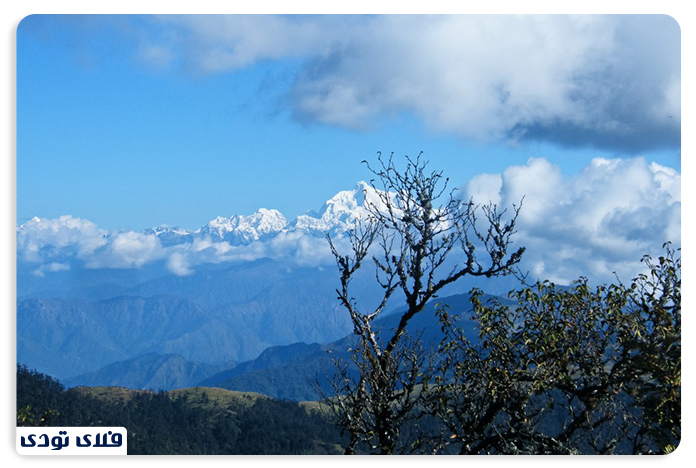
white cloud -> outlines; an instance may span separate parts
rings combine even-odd
[[[48,264],[43,264],[37,269],[32,272],[35,275],[39,277],[44,277],[46,272],[70,271],[70,265],[67,263],[62,263],[52,262]]]
[[[237,71],[261,63],[289,59],[291,64],[277,75],[285,88],[289,73],[296,73],[291,90],[278,102],[290,105],[294,116],[300,120],[364,130],[386,117],[407,113],[417,116],[435,131],[479,141],[533,139],[573,146],[592,146],[622,151],[627,154],[659,148],[679,148],[681,132],[681,35],[678,23],[667,15],[325,15],[175,15],[135,17],[86,15],[64,18],[60,16],[22,23],[37,34],[49,34],[58,23],[81,34],[76,44],[93,50],[92,35],[110,24],[128,40],[134,40],[134,55],[149,66],[178,69],[196,75]]]
[[[187,276],[195,272],[189,268],[190,266],[188,260],[185,255],[179,252],[173,252],[167,260],[167,268],[173,273],[178,276]]]
[[[131,231],[114,233],[109,237],[109,241],[104,248],[96,252],[86,263],[87,268],[125,268],[138,267],[156,260],[162,259],[166,257],[167,253],[156,236],[151,234],[138,233]]]
[[[314,236],[302,231],[292,231],[290,232],[283,232],[271,239],[269,247],[271,255],[275,258],[287,258],[302,266],[312,266],[325,265],[334,261],[331,251],[325,238]]]
[[[668,193],[673,203],[674,202],[681,202],[681,178],[677,171],[671,168],[662,166],[654,162],[650,164],[650,169],[659,185],[660,185],[660,189]]]
[[[383,15],[364,17],[330,16],[193,16],[160,16],[159,44],[145,43],[144,50],[157,53],[155,58],[178,56],[187,69],[203,73],[232,71],[264,61],[298,57],[308,60],[294,83],[291,101],[295,115],[301,119],[362,130],[369,128],[376,118],[406,112],[416,114],[433,130],[482,141],[533,138],[571,145],[593,145],[631,151],[650,147],[679,146],[681,86],[679,25],[669,17],[657,15],[434,15]]]
[[[243,68],[264,60],[294,57],[323,50],[330,45],[330,38],[336,38],[345,27],[328,18],[318,19],[311,17],[284,17],[267,15],[161,15],[157,17],[167,33],[155,39],[150,39],[142,44],[142,51],[155,50],[169,57],[178,55],[188,70],[206,73],[218,72]]]
[[[678,25],[667,17],[595,16],[378,16],[329,53],[317,54],[299,77],[292,92],[296,115],[303,119],[363,130],[377,117],[407,112],[419,116],[433,130],[481,141],[533,138],[571,145],[594,145],[628,151],[666,145],[679,146],[680,122],[680,54]]]
[[[500,191],[502,187],[502,177],[498,174],[481,174],[472,178],[467,184],[464,191],[466,195],[465,198],[471,199],[475,204],[484,205],[490,202],[496,204],[500,204]]]
[[[680,192],[681,176],[675,170],[654,164],[647,164],[643,158],[606,160],[596,159],[576,176],[563,176],[558,167],[543,159],[532,158],[523,166],[513,166],[505,170],[498,180],[493,176],[475,178],[465,187],[465,192],[479,203],[487,201],[481,195],[492,193],[492,200],[498,199],[503,207],[518,203],[524,194],[524,203],[518,222],[517,244],[528,247],[524,257],[524,267],[534,275],[565,283],[584,275],[597,280],[612,281],[615,270],[626,281],[639,271],[639,260],[645,254],[660,254],[662,242],[671,241],[676,247],[681,245],[681,213]]]
[[[111,232],[98,228],[96,224],[83,219],[67,215],[52,219],[43,219],[35,218],[17,227],[17,251],[19,260],[31,264],[39,264],[36,275],[42,276],[48,272],[64,271],[70,268],[66,260],[73,259],[81,260],[87,268],[124,268],[139,267],[154,260],[164,258],[165,252],[156,236],[132,232]]]
[[[17,228],[17,248],[20,259],[32,262],[41,262],[46,257],[55,256],[66,253],[74,254],[81,259],[89,257],[98,249],[107,244],[107,231],[100,229],[92,222],[66,215],[56,219],[41,219],[36,217]]]

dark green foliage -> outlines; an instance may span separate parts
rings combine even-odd
[[[643,260],[649,268],[648,274],[640,275],[631,285],[631,301],[625,333],[625,347],[631,350],[632,358],[627,366],[627,372],[636,384],[627,389],[642,412],[642,421],[638,438],[644,449],[652,444],[661,452],[668,453],[674,450],[679,443],[681,435],[681,257],[675,258],[676,253],[667,245],[665,255],[659,257],[657,263],[653,263],[653,259],[646,256]]]
[[[17,426],[46,426],[59,417],[58,408],[64,407],[64,387],[56,380],[48,376],[26,368],[20,365],[18,369],[17,390]]]
[[[197,401],[192,401],[185,395],[175,396],[165,392],[126,391],[124,398],[97,398],[75,389],[66,391],[60,383],[49,377],[28,369],[24,366],[17,366],[17,396],[18,424],[29,425],[32,419],[25,408],[30,408],[33,414],[51,414],[55,416],[41,423],[51,426],[106,426],[125,427],[128,431],[128,454],[294,454],[339,453],[342,442],[338,428],[330,424],[316,411],[308,411],[295,402],[281,401],[263,397],[258,399],[251,405],[240,402],[221,407],[208,404],[209,400],[205,394]],[[34,423],[40,421],[33,416]]]
[[[681,261],[667,244],[666,253],[655,265],[649,257],[643,259],[650,273],[638,277],[627,287],[622,284],[591,287],[586,279],[580,279],[570,288],[562,288],[546,281],[511,293],[518,305],[513,308],[493,300],[484,304],[477,293],[472,298],[479,337],[477,343],[471,343],[450,321],[445,309],[441,311],[442,326],[448,336],[443,345],[441,371],[429,397],[430,406],[447,427],[447,443],[459,444],[461,453],[666,453],[672,451],[680,441],[680,376]]]
[[[314,412],[307,414],[306,410],[294,402],[269,399],[258,399],[254,405],[246,408],[239,413],[240,429],[236,449],[237,453],[252,454],[328,454],[335,453],[339,449],[340,435],[338,428],[327,424],[318,413]],[[323,434],[316,431],[329,431]]]

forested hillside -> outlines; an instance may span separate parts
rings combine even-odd
[[[340,454],[342,442],[339,429],[325,420],[317,410],[294,402],[276,400],[259,394],[236,392],[212,388],[185,389],[169,392],[139,391],[116,387],[80,387],[66,390],[56,379],[19,365],[17,372],[17,426],[123,426],[128,430],[128,454]]]

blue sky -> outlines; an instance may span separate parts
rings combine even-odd
[[[442,169],[459,186],[481,173],[501,174],[510,166],[525,165],[530,157],[545,158],[569,177],[582,171],[595,157],[631,159],[638,156],[681,172],[679,28],[670,17],[623,17],[494,19],[386,17],[71,17],[31,16],[22,21],[17,32],[17,224],[34,217],[51,218],[67,215],[90,220],[105,229],[140,230],[165,223],[194,230],[216,216],[252,213],[261,207],[278,209],[289,219],[320,206],[324,200],[370,176],[360,161],[373,158],[377,151],[414,155],[423,150],[434,168]]]

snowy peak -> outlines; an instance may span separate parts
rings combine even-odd
[[[286,219],[278,210],[261,208],[255,213],[247,216],[239,215],[235,215],[229,218],[219,217],[211,221],[199,230],[200,237],[209,237],[214,241],[224,241],[232,244],[249,243],[259,239],[267,235],[275,233],[283,229],[288,224]]]
[[[375,189],[368,182],[360,181],[350,190],[340,191],[326,201],[318,212],[311,211],[290,222],[277,210],[262,208],[250,215],[236,215],[229,217],[217,217],[195,231],[163,225],[144,230],[139,233],[125,233],[100,229],[94,223],[67,215],[56,219],[44,219],[34,218],[17,227],[17,242],[25,256],[38,256],[42,246],[51,245],[58,249],[74,246],[80,253],[92,252],[103,247],[117,238],[122,242],[135,241],[134,248],[181,247],[181,251],[185,251],[185,245],[203,241],[197,248],[210,242],[223,242],[236,246],[247,245],[257,241],[266,241],[284,233],[308,234],[314,237],[323,237],[324,233],[339,234],[352,229],[357,221],[368,218],[371,209],[384,210],[383,193]]]
[[[267,234],[279,231],[287,225],[287,220],[278,210],[261,208],[256,213],[246,218],[247,221],[255,226],[255,228],[259,234]],[[237,217],[241,219],[242,217]]]
[[[359,182],[352,190],[340,191],[335,196],[328,200],[320,211],[322,217],[340,216],[347,213],[353,213],[364,208],[366,198],[366,192],[373,189],[364,182]]]
[[[384,206],[380,197],[380,193],[367,182],[361,181],[351,190],[341,191],[325,202],[319,212],[312,212],[298,217],[290,223],[278,210],[261,208],[256,213],[247,216],[235,215],[229,218],[219,217],[209,222],[195,233],[200,237],[207,237],[216,242],[224,241],[234,245],[247,244],[260,239],[274,235],[282,231],[302,230],[321,235],[328,231],[334,233],[343,232],[352,228],[357,220],[366,218],[369,214],[368,207],[373,206],[381,210]]]
[[[159,239],[161,244],[165,247],[186,243],[191,241],[193,237],[193,232],[177,227],[170,227],[166,225],[162,225],[160,226],[142,231],[145,235],[154,235]]]
[[[380,197],[380,193],[366,182],[360,181],[352,190],[340,191],[325,203],[318,214],[312,213],[300,216],[290,225],[295,228],[311,231],[345,231],[353,227],[356,221],[368,217],[369,213],[368,207],[374,207],[380,210],[384,205]]]

